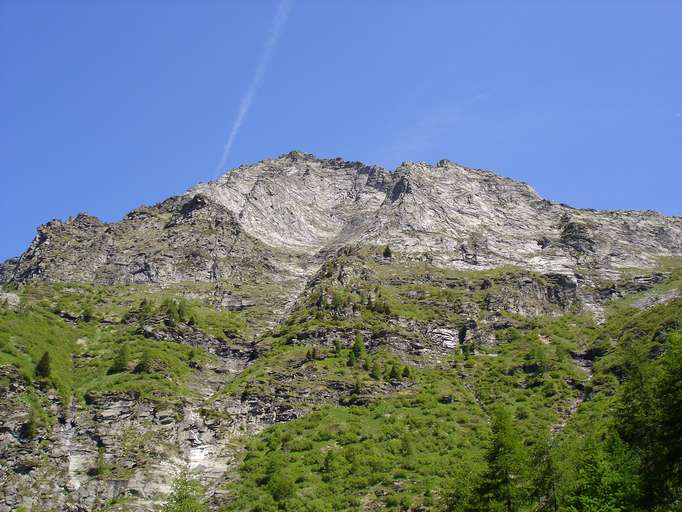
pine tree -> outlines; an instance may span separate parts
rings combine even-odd
[[[377,362],[375,361],[372,366],[370,371],[370,375],[373,379],[378,380],[381,378],[381,373],[380,368]]]
[[[411,375],[410,370],[408,366],[405,366],[402,371],[402,377],[405,379],[409,379]]]
[[[25,439],[32,439],[36,436],[37,430],[37,424],[34,410],[31,409],[29,416],[26,422],[22,425],[21,434]]]
[[[383,251],[383,257],[389,259],[393,258],[392,257],[392,251],[389,246],[390,245],[386,245]]]
[[[152,361],[151,356],[148,350],[144,350],[141,358],[135,368],[135,373],[150,373],[152,370]]]
[[[505,408],[501,407],[494,412],[492,428],[493,436],[492,443],[486,456],[488,466],[480,485],[478,493],[489,507],[485,510],[503,510],[507,512],[514,512],[521,509],[522,505],[527,501],[526,475],[527,465],[526,454],[518,432],[513,427],[511,413]]]
[[[109,373],[118,373],[123,372],[128,370],[129,356],[128,347],[126,343],[125,343],[120,346],[112,364],[110,368]]]
[[[356,365],[357,360],[353,351],[352,350],[349,354],[347,361],[347,366],[350,367],[355,367]]]
[[[364,355],[366,350],[364,342],[364,338],[361,333],[356,333],[354,344],[352,350],[354,355],[356,359],[360,359]]]
[[[41,358],[36,366],[35,372],[38,377],[49,378],[51,374],[51,366],[50,355],[48,351],[45,351]]]
[[[392,380],[399,380],[400,378],[400,373],[397,365],[393,364],[390,371],[389,375],[389,379]]]

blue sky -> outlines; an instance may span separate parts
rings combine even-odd
[[[530,182],[543,196],[576,206],[606,209],[655,209],[668,214],[682,215],[682,38],[680,32],[682,1],[630,1],[343,1],[295,0],[284,14],[279,1],[62,1],[0,0],[0,259],[21,253],[32,240],[37,224],[86,211],[112,222],[140,204],[152,204],[214,176],[240,108],[245,111],[225,164],[225,169],[298,149],[327,157],[342,157],[395,168],[402,160],[435,162],[444,158]],[[244,109],[244,96],[257,79],[248,109]]]

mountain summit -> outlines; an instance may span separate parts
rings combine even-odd
[[[428,262],[448,268],[482,269],[505,265],[518,265],[529,269],[571,274],[580,266],[607,275],[619,268],[650,266],[658,256],[682,253],[682,218],[664,216],[653,212],[599,211],[573,208],[542,199],[529,185],[443,160],[436,165],[405,162],[394,171],[340,159],[320,159],[306,153],[291,152],[276,159],[236,168],[214,181],[196,186],[155,206],[135,209],[121,221],[109,225],[83,213],[65,222],[54,220],[40,227],[31,247],[19,258],[5,263],[0,272],[3,281],[48,280],[86,280],[103,283],[179,282],[185,280],[209,281],[248,271],[258,273],[266,266],[277,275],[310,275],[322,256],[346,246],[374,244],[398,248],[401,258]]]
[[[105,223],[87,214],[43,224],[26,252],[0,266],[0,512],[50,510],[73,512],[244,511],[616,511],[658,512],[677,509],[682,492],[680,379],[682,366],[682,219],[648,212],[581,210],[543,199],[527,184],[443,160],[436,165],[405,162],[392,172],[375,166],[295,152],[238,168],[151,207],[136,208],[117,223]]]

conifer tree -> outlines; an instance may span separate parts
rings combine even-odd
[[[360,359],[364,355],[366,350],[364,342],[364,338],[361,333],[356,333],[354,344],[352,350],[356,359]]]
[[[381,372],[378,363],[375,361],[372,366],[370,371],[370,375],[373,379],[378,380],[381,378]]]
[[[36,436],[37,428],[37,424],[34,410],[31,408],[28,419],[22,426],[21,432],[22,436],[26,439],[32,439]]]
[[[129,353],[127,344],[123,343],[119,348],[111,367],[110,368],[109,373],[118,373],[123,372],[128,370],[129,357]]]
[[[486,456],[488,466],[480,485],[478,493],[486,507],[485,510],[502,510],[506,512],[515,512],[521,509],[527,498],[526,470],[527,466],[526,454],[518,432],[514,428],[510,412],[505,407],[500,407],[494,412],[492,427],[493,436],[492,443]]]
[[[150,373],[152,369],[152,361],[150,353],[148,350],[144,350],[141,358],[135,368],[135,373]]]
[[[50,355],[48,351],[45,351],[41,358],[36,366],[35,372],[38,377],[49,378],[51,374],[51,366]]]

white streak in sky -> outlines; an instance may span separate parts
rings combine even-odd
[[[269,63],[271,56],[286,23],[294,0],[281,0],[279,4],[263,50],[253,77],[247,89],[240,102],[238,111],[233,123],[226,142],[220,162],[216,170],[216,176],[220,173],[228,158],[238,133],[252,105],[255,94],[260,86]]]

